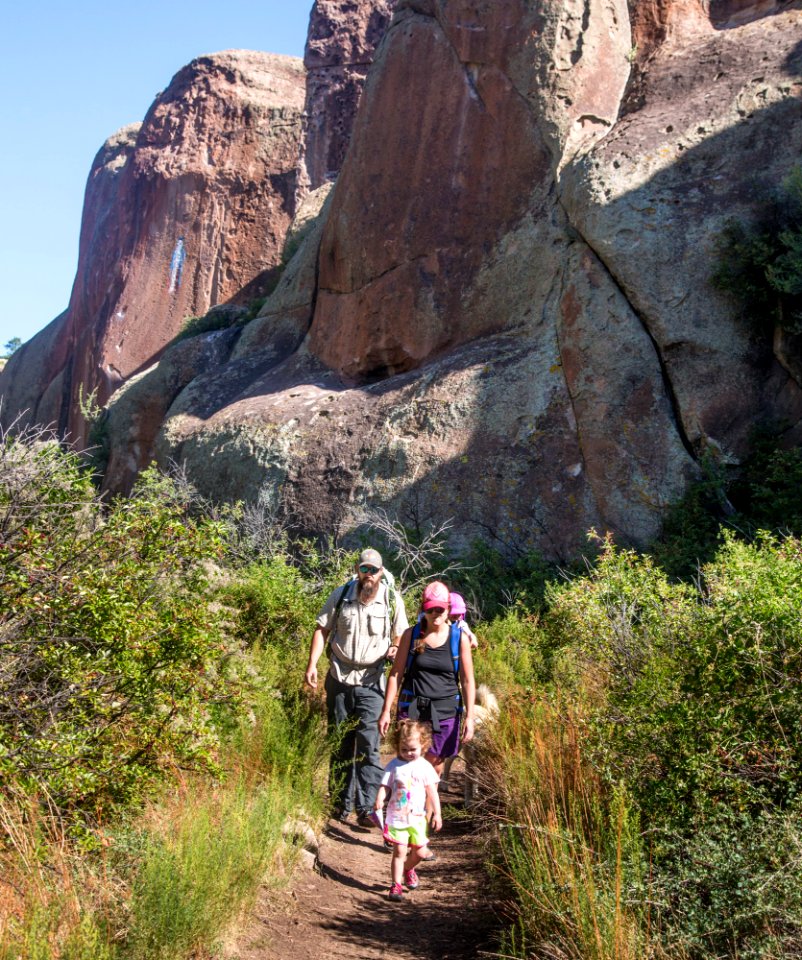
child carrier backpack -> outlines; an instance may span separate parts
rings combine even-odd
[[[401,687],[398,705],[398,709],[406,711],[416,696],[411,687],[411,683],[408,679],[411,666],[416,655],[415,648],[415,642],[421,635],[421,623],[419,622],[413,626],[408,655]],[[457,681],[458,691],[455,697],[457,704],[457,714],[461,713],[463,709],[459,685],[461,630],[458,623],[451,623],[448,640],[454,672]]]

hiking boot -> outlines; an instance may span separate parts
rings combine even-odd
[[[404,872],[404,884],[411,890],[419,888],[419,878],[414,868]]]
[[[393,883],[389,891],[388,896],[390,900],[397,901],[401,901],[403,898],[403,890],[400,884]]]
[[[376,829],[377,825],[376,821],[373,818],[368,812],[362,812],[358,814],[356,823],[360,828],[367,829]]]
[[[344,808],[335,808],[332,813],[332,817],[338,821],[342,823],[347,823],[351,816],[352,811]]]

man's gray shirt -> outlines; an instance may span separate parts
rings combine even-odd
[[[336,625],[332,621],[343,587],[339,586],[330,594],[316,622],[318,626],[329,631],[331,670],[336,679],[347,685],[366,685],[379,684],[383,679],[384,661],[392,638],[398,637],[408,628],[408,621],[400,593],[396,595],[394,618],[390,624],[391,609],[388,585],[382,580],[375,599],[366,605],[358,601],[358,581],[354,580],[349,586],[339,612]]]

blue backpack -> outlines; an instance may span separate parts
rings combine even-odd
[[[401,686],[398,707],[399,711],[408,710],[411,703],[416,697],[408,680],[409,672],[415,656],[415,642],[421,635],[421,625],[419,621],[413,627],[404,675]],[[461,629],[458,623],[451,623],[448,640],[455,675],[459,688]],[[458,690],[456,697],[458,714],[462,712],[461,696]]]

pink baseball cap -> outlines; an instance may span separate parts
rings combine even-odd
[[[466,605],[463,597],[459,593],[452,592],[450,595],[450,614],[453,616],[463,616],[467,611]]]
[[[423,593],[422,608],[424,610],[440,607],[445,609],[449,609],[449,592],[447,587],[442,582],[434,581],[426,586]]]

